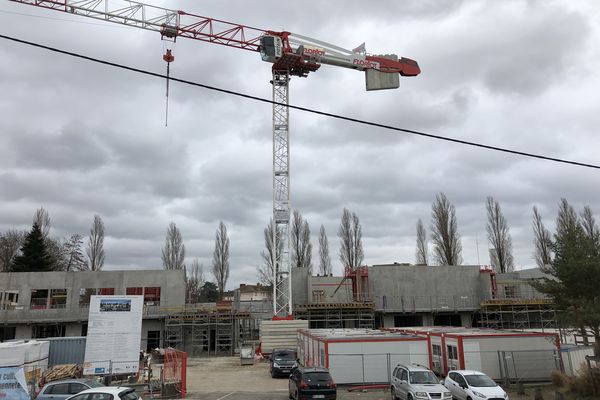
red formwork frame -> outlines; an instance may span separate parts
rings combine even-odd
[[[175,383],[178,391],[180,394],[180,398],[185,398],[187,394],[186,380],[187,366],[187,353],[168,347],[165,351],[163,369],[163,375],[162,380],[166,383]]]

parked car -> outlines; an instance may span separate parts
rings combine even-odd
[[[403,400],[418,400],[423,399],[450,400],[452,397],[451,392],[438,382],[440,381],[433,372],[424,366],[413,364],[408,365],[398,364],[395,368],[392,374],[390,387],[392,400],[400,399]]]
[[[67,400],[142,400],[141,397],[136,394],[134,389],[126,387],[114,387],[99,387],[86,390],[68,398]]]
[[[297,360],[297,352],[293,349],[273,349],[271,354],[270,365],[270,372],[272,377],[280,376],[284,376],[288,377],[294,368],[298,367]]]
[[[455,370],[449,372],[444,382],[445,387],[451,392],[454,399],[463,400],[508,400],[508,395],[498,384],[482,372],[469,370]]]
[[[49,382],[45,384],[37,395],[36,400],[63,400],[73,395],[88,389],[105,386],[95,380],[87,379],[64,379]]]
[[[337,396],[337,387],[328,370],[320,367],[297,367],[292,373],[289,378],[289,398],[294,400],[313,399],[335,400]]]

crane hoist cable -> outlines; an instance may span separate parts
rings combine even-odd
[[[167,49],[165,54],[163,56],[163,60],[167,63],[166,82],[166,98],[165,121],[165,127],[168,126],[168,116],[169,98],[169,94],[170,72],[170,63],[174,61],[174,57],[172,53],[171,49]]]

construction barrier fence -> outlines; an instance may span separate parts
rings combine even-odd
[[[150,362],[145,359],[135,360],[134,363],[139,362],[139,370],[134,373],[120,373],[114,371],[123,371],[122,365],[129,364],[133,362],[114,362],[110,360],[100,360],[92,363],[97,364],[107,365],[106,373],[91,375],[83,375],[83,364],[74,364],[56,365],[49,368],[47,364],[28,364],[15,370],[22,369],[25,377],[28,395],[34,399],[47,382],[59,379],[78,378],[84,377],[93,379],[107,386],[125,386],[133,388],[145,399],[160,398],[185,398],[187,394],[186,382],[187,358],[187,353],[167,347],[164,351],[164,358],[157,359]],[[2,396],[2,390],[0,390],[0,399]]]

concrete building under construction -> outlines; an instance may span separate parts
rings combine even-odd
[[[475,326],[517,329],[556,329],[556,319],[552,303],[531,287],[530,282],[543,276],[538,268],[497,275],[491,268],[476,266],[420,266],[393,263],[346,270],[344,276],[311,276],[307,269],[296,268],[292,272],[294,318],[307,320],[310,328],[358,328],[365,329],[416,326]],[[141,348],[170,346],[183,350],[194,356],[231,355],[243,342],[258,342],[260,321],[272,318],[272,306],[269,298],[270,288],[247,284],[235,290],[232,301],[215,304],[185,304],[185,280],[183,271],[148,271],[54,272],[36,273],[0,273],[0,340],[86,335],[88,306],[91,295],[144,295],[144,311]]]

